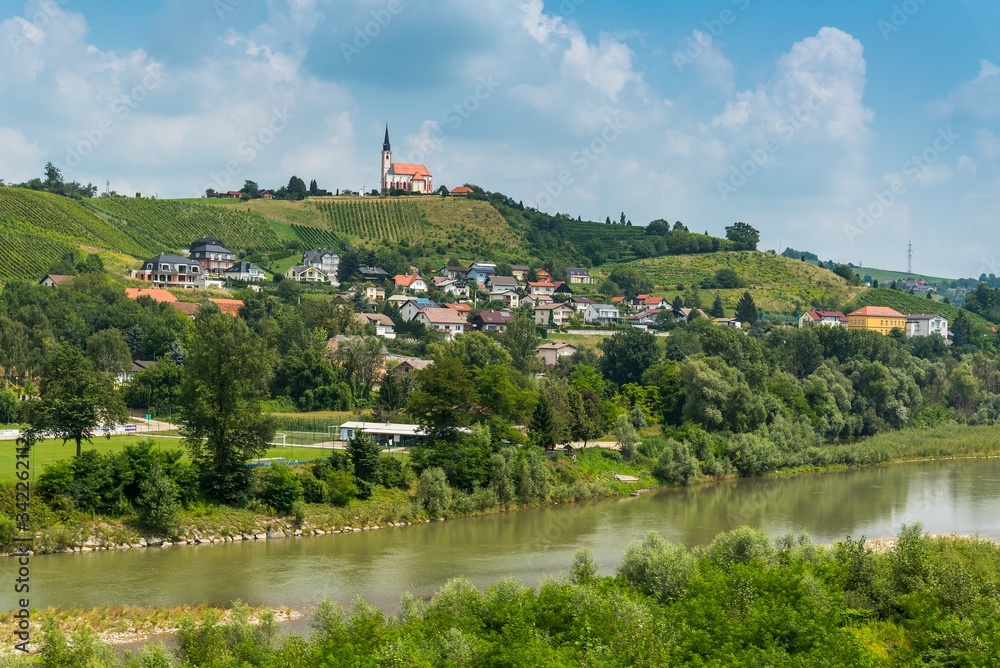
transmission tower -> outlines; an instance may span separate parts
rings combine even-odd
[[[907,248],[907,273],[912,273],[912,265],[913,249],[912,242],[910,241]]]

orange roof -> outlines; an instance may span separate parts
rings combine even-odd
[[[619,303],[624,301],[625,297],[622,296],[612,297],[612,303]]]
[[[467,186],[460,186],[451,190],[451,194],[472,194],[474,191]]]
[[[450,303],[446,303],[444,306],[453,310],[460,313],[468,313],[472,311],[471,307],[467,304]]]
[[[891,308],[875,306],[867,306],[848,314],[852,316],[887,317],[892,318],[905,318],[905,315]]]
[[[391,169],[394,174],[405,175],[411,175],[415,177],[421,176],[424,177],[430,177],[431,175],[429,171],[425,165],[419,164],[393,163]]]
[[[223,314],[230,315],[234,317],[238,317],[240,308],[244,306],[244,302],[242,300],[230,299],[220,299],[212,298],[207,301],[214,303],[217,306]]]
[[[465,316],[451,309],[445,308],[426,308],[418,313],[417,317],[423,316],[432,324],[467,324]]]
[[[648,296],[644,300],[644,305],[654,305],[665,301],[665,298]]]
[[[636,299],[639,300],[645,300],[651,297],[651,295],[649,294],[639,294]]]
[[[133,300],[137,299],[141,296],[147,296],[158,302],[174,303],[178,301],[173,294],[164,289],[152,288],[126,288],[126,295]]]
[[[398,287],[410,287],[414,282],[418,280],[422,280],[418,273],[413,275],[396,275],[393,280]]]
[[[203,305],[199,303],[181,302],[174,302],[170,304],[174,309],[189,316],[194,317]]]
[[[549,287],[554,288],[558,286],[552,282],[546,281],[537,281],[533,282],[529,281],[527,284],[533,287]]]

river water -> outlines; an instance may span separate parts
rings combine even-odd
[[[493,516],[320,537],[120,551],[38,556],[31,560],[32,607],[52,606],[227,604],[238,598],[248,603],[308,608],[325,597],[347,604],[360,595],[380,607],[392,609],[405,592],[427,597],[452,577],[464,577],[483,587],[509,575],[529,585],[567,571],[577,548],[588,546],[606,574],[612,572],[628,543],[654,529],[671,540],[691,546],[709,543],[718,533],[742,525],[760,527],[772,535],[807,531],[816,542],[832,542],[847,536],[876,538],[895,535],[903,523],[921,522],[929,533],[975,534],[1000,540],[1000,458],[906,464],[849,472],[734,481],[710,486],[662,491],[635,497],[536,509]],[[0,562],[3,572],[12,582],[14,561]],[[3,608],[12,609],[12,600],[5,595]]]

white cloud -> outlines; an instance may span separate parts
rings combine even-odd
[[[36,143],[28,141],[20,131],[10,127],[0,127],[0,145],[3,149],[0,153],[0,175],[10,182],[16,183],[23,182],[40,174],[40,169],[43,154]]]
[[[975,78],[960,84],[944,98],[931,104],[931,110],[942,116],[949,116],[957,114],[969,115],[980,120],[993,120],[1000,117],[1000,66],[986,59],[980,61],[980,69]]]
[[[735,86],[735,69],[733,64],[722,51],[720,43],[701,31],[694,29],[691,38],[695,44],[702,45],[699,54],[693,60],[692,65],[702,81],[707,85],[724,93],[731,94]]]

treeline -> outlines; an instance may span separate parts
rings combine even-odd
[[[629,545],[613,574],[602,574],[588,550],[578,551],[566,575],[529,588],[510,578],[479,591],[464,579],[450,581],[427,601],[405,596],[395,615],[388,615],[359,599],[349,612],[326,600],[317,607],[310,637],[281,634],[272,614],[264,614],[259,624],[252,624],[244,606],[237,605],[228,621],[214,617],[182,624],[175,651],[155,644],[121,658],[85,628],[68,638],[51,624],[42,632],[41,655],[45,666],[139,667],[176,665],[222,668],[233,666],[554,666],[780,665],[811,666],[983,666],[1000,664],[1000,547],[982,539],[928,538],[918,525],[903,528],[891,550],[875,551],[862,539],[846,540],[828,548],[816,547],[807,536],[784,536],[772,542],[762,532],[744,527],[718,536],[710,545],[690,550],[667,542],[655,532]]]
[[[44,169],[44,179],[38,177],[30,179],[26,182],[18,184],[5,184],[0,178],[0,186],[6,185],[55,194],[78,199],[95,197],[97,193],[97,187],[90,183],[85,186],[77,182],[65,182],[62,173],[52,162],[47,162]]]

